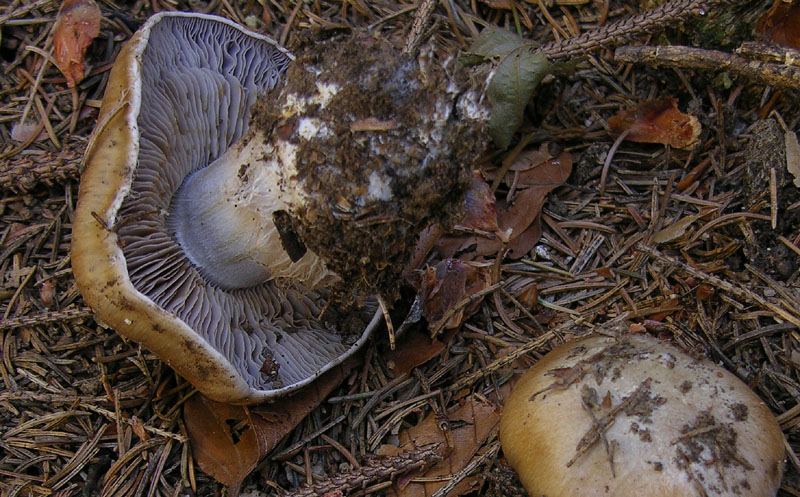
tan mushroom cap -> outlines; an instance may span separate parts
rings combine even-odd
[[[136,205],[138,192],[131,197],[140,162],[143,60],[152,31],[163,21],[188,19],[192,22],[214,24],[213,30],[227,30],[276,47],[279,52],[286,53],[270,39],[248,31],[225,19],[201,14],[163,13],[151,18],[124,47],[111,71],[96,130],[86,153],[86,169],[82,174],[79,197],[74,218],[71,254],[74,275],[81,293],[100,321],[152,351],[209,397],[220,401],[240,403],[258,402],[288,393],[310,382],[322,373],[340,363],[363,344],[378,321],[377,313],[365,326],[363,334],[346,342],[314,345],[315,340],[325,341],[334,334],[301,313],[319,312],[320,296],[289,290],[287,298],[277,294],[283,287],[267,283],[267,288],[226,291],[209,285],[207,290],[217,300],[228,305],[221,310],[194,295],[203,278],[197,275],[174,277],[183,285],[166,310],[157,300],[169,300],[151,287],[139,288],[131,281],[129,243],[120,235],[137,217],[121,215],[125,203]],[[197,331],[190,323],[210,323],[209,330]],[[227,331],[230,336],[214,336],[222,326],[236,328]],[[296,359],[307,362],[294,369],[285,363]],[[308,344],[309,351],[285,352],[287,347],[299,348]],[[251,311],[242,309],[257,300],[261,307]],[[184,260],[178,268],[191,272],[189,263]],[[243,129],[229,132],[239,137],[246,129],[246,120]],[[281,329],[285,322],[293,325],[289,333]],[[241,356],[251,353],[256,358],[243,360]],[[266,378],[256,378],[261,368]],[[271,372],[267,362],[276,364]]]
[[[746,385],[730,373],[705,360],[698,360],[663,342],[647,336],[630,336],[622,338],[592,337],[562,345],[545,356],[520,378],[505,406],[500,426],[500,439],[504,455],[531,496],[564,497],[616,496],[656,497],[739,496],[767,497],[776,495],[783,472],[784,438],[772,413]]]

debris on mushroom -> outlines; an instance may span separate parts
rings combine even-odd
[[[380,319],[370,296],[377,293],[391,299],[411,256],[416,237],[427,227],[452,223],[470,183],[472,163],[485,146],[488,114],[481,100],[485,78],[469,79],[451,57],[443,61],[430,49],[417,56],[402,56],[386,42],[370,37],[335,38],[302,47],[297,59],[270,39],[212,15],[163,12],[151,18],[124,47],[112,69],[96,129],[89,146],[73,225],[72,260],[77,285],[100,321],[149,348],[211,398],[232,402],[256,402],[293,391],[342,361],[362,344]],[[335,293],[343,303],[357,302],[350,310],[330,305]]]
[[[706,360],[695,358],[653,337],[632,335],[621,337],[591,337],[562,345],[542,358],[520,378],[505,406],[500,425],[500,440],[505,457],[518,474],[529,495],[555,497],[612,495],[616,496],[769,497],[777,494],[784,466],[784,439],[774,416],[754,392],[732,374]]]

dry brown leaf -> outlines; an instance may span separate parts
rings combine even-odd
[[[514,192],[511,199],[500,199],[495,201],[494,207],[499,227],[496,231],[497,236],[491,238],[475,235],[447,235],[437,240],[436,249],[444,258],[457,257],[468,260],[495,254],[507,246],[510,250],[508,256],[512,258],[522,257],[537,243],[541,236],[540,213],[548,193],[565,182],[572,172],[572,159],[569,153],[564,153],[554,158],[543,158],[541,150],[530,150],[522,153],[509,169],[506,182],[514,185]]]
[[[11,135],[12,140],[20,142],[26,142],[34,138],[34,134],[36,140],[42,140],[47,138],[47,135],[42,126],[37,123],[17,123],[12,126]]]
[[[656,143],[668,145],[677,148],[691,148],[696,143],[702,129],[697,117],[680,112],[677,107],[677,100],[671,96],[656,100],[644,102],[633,109],[623,110],[607,121],[612,131],[618,135],[627,132],[626,140],[643,143]]]
[[[538,304],[538,287],[535,282],[530,284],[521,290],[516,296],[519,301],[529,309],[534,309]]]
[[[232,496],[236,497],[243,481],[255,467],[264,454],[259,446],[259,441],[249,422],[246,408],[212,401],[198,393],[188,400],[184,407],[184,417],[193,455],[201,470],[229,487]]]
[[[101,13],[99,8],[93,0],[64,0],[58,12],[53,34],[54,54],[57,65],[66,78],[67,84],[71,88],[84,79],[85,74],[84,59],[85,52],[95,37],[99,34],[101,18]]]
[[[465,211],[465,216],[459,224],[465,227],[495,233],[499,231],[495,206],[495,198],[490,186],[484,181],[479,171],[475,171],[473,176],[471,188],[466,192],[464,201]]]
[[[428,497],[445,484],[447,480],[418,483],[412,479],[422,476],[429,478],[441,476],[445,477],[458,473],[479,453],[491,433],[496,429],[500,416],[494,405],[480,400],[475,397],[470,397],[464,401],[459,408],[447,414],[447,424],[450,428],[446,435],[441,428],[442,420],[437,418],[435,414],[430,414],[417,425],[399,433],[400,446],[384,445],[377,450],[379,455],[395,455],[411,447],[433,443],[443,443],[450,451],[443,460],[422,473],[407,475],[386,491],[388,496],[399,497]],[[467,477],[447,497],[455,497],[468,492],[478,482],[476,477]]]
[[[513,181],[516,185],[515,195],[509,201],[505,199],[497,201],[498,222],[500,229],[510,233],[508,257],[519,258],[527,254],[541,237],[540,213],[548,194],[567,180],[572,170],[572,159],[570,153],[563,153],[557,157],[541,162],[538,166],[526,169],[512,167],[513,174],[518,176]],[[516,163],[533,163],[538,160],[540,151],[531,151],[522,153]],[[489,243],[479,244],[478,249],[481,253],[489,249]],[[483,244],[485,248],[481,250]]]
[[[274,403],[266,403],[250,407],[249,412],[260,445],[263,451],[262,456],[269,452],[276,446],[278,442],[292,430],[309,414],[336,388],[342,383],[352,369],[358,366],[362,361],[362,354],[357,354],[348,358],[345,362],[329,371],[306,387],[291,396]]]
[[[130,423],[133,431],[141,440],[145,441],[149,439],[150,437],[146,431],[142,420],[135,416],[133,416]]]
[[[464,299],[490,286],[490,274],[486,268],[474,266],[467,262],[457,259],[445,259],[437,264],[434,268],[428,267],[423,271],[421,288],[418,293],[423,313],[431,330],[451,329],[458,328],[465,319],[476,312],[480,304],[480,299],[452,312]]]
[[[482,0],[480,1],[493,9],[504,10],[511,10],[515,8],[513,0]]]
[[[786,47],[796,49],[800,49],[800,4],[796,1],[792,2],[788,2],[784,0],[775,0],[773,6],[762,15],[757,22],[755,28],[755,33],[767,42]]]
[[[201,470],[229,487],[233,497],[238,495],[241,484],[262,458],[275,447],[278,442],[293,429],[342,382],[351,369],[357,366],[362,360],[360,353],[329,371],[307,387],[279,402],[248,407],[236,406],[215,402],[199,394],[188,400],[184,408],[184,417],[193,454]]]
[[[712,286],[705,283],[702,283],[697,286],[696,291],[697,298],[700,300],[705,301],[709,300],[715,293],[715,288]]]
[[[423,364],[440,353],[445,348],[446,344],[453,335],[453,333],[440,335],[441,341],[431,337],[415,328],[407,331],[398,341],[397,346],[394,350],[390,351],[383,356],[386,362],[391,365],[395,377],[405,374],[409,374],[413,368]]]

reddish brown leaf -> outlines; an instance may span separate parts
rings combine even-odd
[[[677,148],[690,148],[696,143],[702,128],[698,119],[694,116],[680,112],[677,107],[677,99],[670,97],[642,103],[635,108],[621,111],[608,121],[612,131],[619,135],[627,131],[626,140],[643,143],[658,143],[668,145]]]
[[[99,34],[101,17],[100,9],[93,0],[64,0],[59,10],[55,24],[53,41],[54,47],[54,57],[59,68],[64,75],[71,89],[85,77],[84,54],[94,38]]]
[[[715,288],[705,283],[701,283],[701,284],[697,286],[696,293],[698,299],[704,301],[709,300],[715,293]]]
[[[440,353],[445,347],[447,342],[452,336],[444,338],[443,341],[433,339],[426,333],[421,332],[416,329],[410,329],[399,339],[396,348],[385,355],[385,360],[392,365],[392,370],[395,377],[405,374],[409,374],[413,368],[423,364]]]
[[[531,309],[535,308],[538,304],[538,288],[536,283],[532,283],[521,290],[517,295],[517,299],[528,308]]]
[[[537,166],[527,169],[522,169],[522,164],[538,162],[540,151],[531,151],[522,153],[517,161],[519,170],[512,170],[517,177],[512,181],[516,186],[515,194],[510,200],[504,199],[497,202],[498,222],[500,229],[510,233],[509,247],[510,251],[508,257],[519,258],[527,254],[538,241],[541,235],[540,214],[548,194],[567,180],[572,170],[572,158],[567,152],[543,162]],[[478,251],[484,253],[490,249],[488,244],[478,244]]]
[[[45,306],[50,309],[54,308],[56,301],[56,284],[55,280],[51,279],[43,282],[40,288],[40,297]]]
[[[429,329],[450,329],[459,327],[463,321],[477,310],[480,303],[479,299],[459,309],[455,309],[464,299],[484,289],[490,285],[490,277],[486,268],[476,267],[464,261],[457,259],[445,259],[437,264],[435,268],[427,267],[422,275],[422,283],[419,293],[423,313],[429,324]]]
[[[496,427],[500,417],[495,406],[471,396],[458,409],[447,413],[447,420],[437,419],[436,414],[430,414],[416,426],[400,432],[398,436],[400,441],[400,446],[384,445],[378,449],[378,455],[395,455],[409,448],[430,443],[443,443],[448,451],[444,460],[419,474],[414,474],[402,479],[392,488],[387,490],[387,495],[399,497],[426,497],[431,495],[446,483],[447,480],[423,483],[414,483],[413,478],[421,476],[429,478],[456,474],[468,464],[484,445],[488,437]],[[468,492],[477,484],[478,477],[467,477],[447,497],[455,497]],[[442,430],[443,424],[450,427],[447,432]]]
[[[465,214],[463,220],[459,224],[465,227],[484,231],[492,233],[499,231],[495,206],[495,198],[490,186],[484,181],[480,173],[476,171],[473,176],[471,188],[467,191],[464,202],[465,208]]]
[[[522,257],[537,243],[541,236],[540,213],[548,193],[565,182],[572,172],[572,160],[568,152],[554,158],[544,155],[543,150],[530,150],[522,153],[510,168],[505,181],[515,186],[511,198],[496,199],[494,207],[496,212],[498,228],[494,237],[487,237],[475,235],[447,235],[437,241],[436,248],[443,257],[457,257],[468,260],[483,256],[493,255],[505,247],[510,249],[509,256],[513,258]]]
[[[800,4],[796,1],[792,2],[788,2],[784,0],[775,0],[773,6],[760,17],[756,24],[755,30],[756,34],[766,41],[773,44],[795,49],[800,49]]]
[[[262,458],[275,447],[282,438],[293,429],[342,382],[350,370],[361,362],[361,355],[357,355],[347,360],[341,365],[329,371],[307,387],[279,402],[248,407],[236,406],[215,402],[199,394],[191,398],[184,407],[184,417],[193,454],[201,470],[229,487],[233,497],[238,495],[241,484]]]
[[[131,417],[131,426],[133,431],[141,440],[145,441],[149,439],[150,437],[146,431],[142,420],[135,416]]]
[[[216,402],[198,394],[188,400],[184,407],[184,415],[193,455],[200,469],[228,487],[234,497],[238,494],[242,482],[254,468],[263,455],[256,435],[249,425],[246,408]]]

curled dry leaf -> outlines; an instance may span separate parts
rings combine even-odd
[[[572,171],[572,159],[570,153],[563,153],[555,157],[550,156],[543,144],[542,149],[523,151],[509,169],[505,179],[510,191],[502,198],[487,197],[484,193],[471,193],[476,198],[482,198],[487,203],[491,203],[491,210],[495,212],[497,228],[491,237],[478,234],[449,234],[439,239],[436,245],[437,251],[444,257],[457,257],[468,260],[484,256],[494,255],[505,247],[509,248],[508,256],[512,258],[522,257],[537,243],[541,236],[540,214],[548,193],[565,183]],[[474,179],[473,190],[484,191],[490,187],[481,179]],[[497,172],[488,170],[490,179]]]
[[[410,374],[412,369],[423,364],[437,355],[445,348],[447,343],[454,333],[438,337],[443,339],[431,338],[428,334],[413,328],[407,331],[403,336],[398,339],[397,347],[384,355],[384,359],[390,366],[395,377],[405,374],[406,375]]]
[[[458,328],[465,319],[476,312],[480,304],[479,299],[457,309],[460,303],[465,299],[481,291],[490,285],[490,277],[489,272],[486,268],[474,266],[467,262],[457,259],[445,259],[432,268],[428,266],[423,273],[419,297],[422,305],[423,313],[429,324],[431,330]]]
[[[437,477],[447,477],[458,473],[475,457],[484,446],[487,439],[496,430],[500,417],[495,406],[474,397],[469,397],[455,410],[447,413],[446,419],[442,419],[432,413],[425,417],[418,425],[402,431],[398,435],[400,442],[399,446],[383,445],[377,451],[379,455],[395,455],[411,448],[433,443],[441,443],[446,456],[443,460],[427,470],[411,474],[402,478],[391,488],[387,490],[387,495],[394,497],[428,497],[445,484],[448,480],[421,482],[415,482],[414,478],[422,476],[432,481]],[[469,492],[477,482],[477,477],[468,477],[449,493],[447,497],[455,497]]]
[[[55,24],[53,41],[54,47],[54,57],[59,68],[66,78],[67,84],[71,88],[84,79],[85,74],[84,59],[85,52],[92,41],[99,34],[101,17],[100,9],[93,0],[64,0],[59,10]]]
[[[800,49],[800,3],[796,1],[792,2],[788,2],[785,0],[775,0],[773,6],[762,15],[757,22],[755,28],[755,33],[766,42],[794,49]]]
[[[542,150],[524,151],[511,167],[506,180],[513,189],[510,195],[497,201],[498,222],[500,229],[509,233],[508,256],[512,258],[520,258],[527,254],[541,237],[541,210],[549,193],[567,180],[572,170],[572,159],[570,153],[563,153],[555,157],[549,157],[545,160],[540,160],[544,149],[543,145]],[[497,252],[502,247],[497,243],[492,243],[488,240],[479,240],[478,252],[489,253]]]
[[[620,135],[627,132],[626,140],[643,143],[657,143],[671,146],[677,148],[691,148],[696,143],[702,129],[697,117],[680,112],[677,107],[677,101],[673,96],[642,103],[635,108],[621,111],[608,121],[613,133]]]
[[[497,221],[497,216],[495,208],[495,198],[490,186],[484,181],[479,171],[474,171],[472,182],[470,189],[466,192],[464,202],[465,212],[464,217],[460,224],[463,228],[478,230],[496,234],[502,237]]]
[[[198,393],[188,400],[184,407],[184,415],[193,455],[201,470],[229,488],[232,496],[237,497],[242,483],[265,453],[262,448],[248,418],[246,408],[212,401]]]
[[[307,387],[276,403],[249,407],[237,406],[216,402],[198,394],[189,399],[184,408],[184,418],[193,454],[201,470],[229,487],[232,496],[237,497],[242,483],[263,457],[272,450],[281,439],[293,429],[342,382],[350,370],[361,362],[361,355],[352,356],[341,365],[329,371]]]

